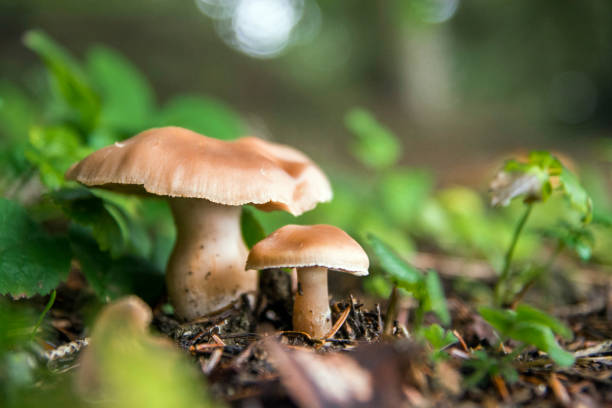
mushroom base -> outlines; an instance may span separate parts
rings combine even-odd
[[[166,277],[169,298],[175,309],[177,317],[188,320],[211,314],[226,307],[236,300],[244,293],[257,290],[257,272],[252,270],[245,271],[245,264],[248,252],[242,237],[240,225],[241,207],[220,205],[206,200],[185,198],[172,198],[170,202],[177,230],[177,240],[167,266]]]
[[[309,267],[305,268],[298,268],[298,288],[295,299],[293,314],[293,326],[294,330],[307,333],[314,338],[321,338],[332,328],[331,311],[329,306],[327,276],[327,268],[321,267]]]

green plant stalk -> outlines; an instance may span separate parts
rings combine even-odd
[[[423,305],[421,301],[419,301],[419,303],[416,309],[415,310],[413,328],[413,332],[415,333],[419,332],[423,324],[425,313]]]
[[[399,296],[398,289],[396,285],[394,285],[390,296],[389,304],[387,308],[385,316],[384,325],[383,336],[392,336],[393,332],[394,321],[397,314],[397,308],[399,300]]]
[[[31,342],[34,338],[34,337],[44,318],[53,305],[55,301],[56,297],[56,290],[54,289],[51,293],[50,298],[45,308],[39,317],[37,322],[30,336],[30,340]]]
[[[515,309],[519,302],[522,300],[526,293],[533,285],[540,276],[544,273],[548,273],[558,256],[563,250],[565,246],[562,242],[558,242],[557,246],[550,256],[548,260],[542,270],[535,276],[528,281],[519,292],[515,295],[513,299],[510,303],[510,308]]]
[[[502,272],[496,283],[494,290],[494,298],[496,307],[501,307],[503,302],[503,290],[504,286],[508,280],[510,273],[510,268],[515,249],[519,238],[533,208],[533,204],[529,203],[514,231],[511,243],[505,255]]]
[[[511,362],[515,360],[528,346],[527,344],[522,343],[511,352],[503,357],[503,360]]]

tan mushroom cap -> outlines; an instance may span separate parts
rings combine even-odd
[[[249,254],[246,265],[248,269],[261,269],[285,267],[295,267],[299,268],[317,266],[349,273],[358,276],[368,275],[369,259],[362,247],[344,231],[334,226],[328,225],[314,225],[310,226],[294,225],[287,225],[280,228],[264,239],[254,245]]]
[[[66,172],[66,178],[89,186],[136,193],[147,193],[164,196],[202,198],[218,204],[235,205],[252,204],[263,210],[283,210],[298,215],[315,207],[318,202],[330,201],[332,194],[330,185],[324,174],[307,156],[292,148],[252,137],[248,137],[229,142],[207,137],[181,127],[165,127],[147,130],[128,139],[100,149],[74,165]]]

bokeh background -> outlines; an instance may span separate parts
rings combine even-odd
[[[526,159],[528,150],[551,151],[567,168],[562,168],[546,153],[537,154],[526,170],[552,180],[556,189],[545,202],[536,202],[514,253],[507,293],[520,297],[533,284],[524,301],[548,311],[592,301],[594,276],[609,286],[612,258],[612,8],[610,0],[335,0],[0,0],[0,294],[0,406],[92,406],[72,390],[72,373],[34,362],[33,355],[89,334],[102,306],[132,293],[169,317],[174,312],[164,296],[164,269],[176,236],[171,214],[165,201],[85,188],[63,178],[69,166],[95,150],[154,126],[179,125],[225,141],[249,134],[300,148],[322,167],[331,180],[335,199],[297,218],[280,212],[264,213],[245,206],[242,228],[248,244],[286,223],[330,223],[345,229],[371,253],[370,277],[362,279],[331,272],[329,289],[334,301],[346,301],[350,292],[370,310],[376,303],[386,306],[394,279],[383,272],[367,234],[374,234],[420,270],[437,269],[442,283],[433,290],[418,288],[420,303],[447,307],[443,297],[475,306],[493,304],[492,287],[526,206],[520,198],[502,208],[490,206],[489,183],[510,157]],[[214,406],[202,398],[203,380],[192,377],[184,357],[167,355],[159,342],[118,330],[98,346],[102,380],[108,382],[115,406]],[[406,323],[416,298],[402,295],[400,322]],[[552,162],[562,176],[549,177]]]
[[[341,118],[355,104],[370,109],[406,142],[403,163],[432,168],[440,180],[452,183],[479,183],[481,164],[515,148],[552,147],[583,157],[598,139],[609,135],[612,120],[609,113],[612,106],[612,5],[605,1],[558,1],[530,2],[437,0],[349,1],[281,0],[89,1],[1,0],[0,5],[0,75],[27,85],[41,68],[35,55],[23,47],[21,39],[26,29],[41,28],[80,58],[94,44],[103,43],[119,51],[146,75],[160,105],[179,93],[202,94],[225,102],[242,114],[250,131],[296,145],[321,161],[355,165],[345,147],[351,139]]]
[[[64,187],[63,170],[88,152],[152,126],[181,125],[215,137],[230,139],[247,133],[295,146],[313,158],[330,175],[335,191],[335,200],[296,220],[284,214],[255,214],[267,232],[287,222],[324,222],[339,225],[360,239],[369,231],[383,236],[406,257],[419,250],[444,252],[483,259],[498,268],[522,204],[503,210],[489,208],[487,195],[488,183],[506,159],[536,148],[552,151],[577,173],[593,197],[597,219],[609,218],[612,151],[612,23],[612,2],[545,1],[539,2],[436,0],[345,1],[301,0],[151,0],[147,1],[1,0],[0,7],[0,68],[4,126],[0,126],[6,164],[2,193],[26,203],[42,191],[39,185],[23,179],[24,168],[42,169],[43,190]],[[173,238],[172,222],[164,206],[143,211],[140,204],[119,205],[127,215],[144,219],[148,229],[124,238],[128,243],[113,254],[137,252],[163,269]],[[533,233],[521,242],[518,256],[526,258],[540,251],[541,235],[535,233],[565,217],[567,205],[554,201],[534,214]],[[62,45],[69,56],[66,71],[76,75],[77,100],[70,101],[48,74],[49,62],[57,53],[49,38]],[[609,263],[610,234],[601,233],[595,243],[595,261]],[[25,33],[33,29],[42,30],[27,38]]]

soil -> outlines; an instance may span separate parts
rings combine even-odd
[[[488,378],[469,389],[463,383],[472,373],[464,363],[473,351],[486,349],[490,355],[510,353],[515,345],[510,342],[505,343],[503,349],[495,350],[491,345],[497,343],[495,333],[470,305],[451,290],[448,302],[452,317],[452,331],[460,340],[446,349],[447,358],[433,363],[426,347],[410,338],[410,328],[405,326],[409,318],[394,323],[391,337],[383,335],[384,313],[377,304],[370,311],[352,295],[343,301],[331,303],[334,327],[325,339],[313,339],[304,333],[291,331],[292,298],[290,276],[281,270],[271,270],[261,275],[259,296],[250,293],[217,315],[190,322],[180,322],[159,307],[154,309],[153,327],[171,339],[192,358],[215,397],[237,407],[267,406],[282,407],[387,407],[410,406],[425,407],[522,406],[526,407],[571,406],[589,407],[612,406],[612,291],[607,279],[595,279],[588,290],[587,301],[559,308],[557,315],[571,327],[575,335],[573,342],[560,342],[565,349],[575,353],[576,365],[565,369],[558,368],[532,347],[522,351],[514,362],[519,374],[517,382],[509,383],[500,376]],[[63,287],[52,313],[58,344],[72,342],[55,349],[48,365],[55,370],[68,370],[87,341],[82,339],[84,324],[78,310],[84,296],[78,289]],[[410,314],[409,303],[403,314]]]

